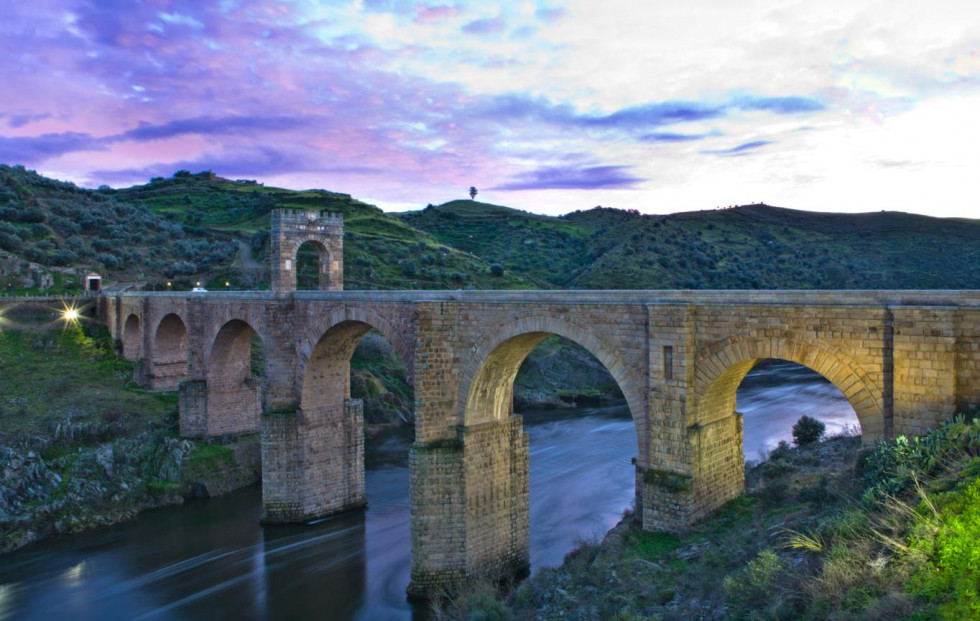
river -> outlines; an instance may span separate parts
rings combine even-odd
[[[145,512],[131,522],[38,544],[0,559],[0,619],[100,619],[425,619],[424,610],[414,609],[404,596],[410,570],[408,447],[412,436],[400,431],[367,442],[366,463],[367,509],[334,517],[311,526],[259,527],[261,492],[257,485],[223,496]],[[600,539],[633,503],[634,470],[630,460],[638,452],[635,432],[627,408],[619,407],[524,412],[525,425],[530,437],[531,477],[531,570],[557,565],[579,540]],[[744,413],[745,457],[752,460],[791,437],[791,426],[803,413],[822,420],[831,434],[856,426],[858,420],[843,396],[820,376],[797,365],[778,363],[751,371],[738,391],[738,410]]]

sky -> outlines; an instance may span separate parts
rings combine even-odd
[[[182,169],[296,189],[319,188],[342,192],[394,212],[468,197],[470,185],[479,189],[478,200],[554,215],[601,205],[661,214],[759,202],[806,210],[856,212],[888,210],[980,218],[980,3],[975,0],[681,0],[549,0],[516,2],[244,0],[35,0],[0,3],[0,163],[16,164],[87,187],[135,185]]]

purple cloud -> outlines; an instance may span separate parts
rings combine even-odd
[[[542,7],[537,9],[535,14],[537,18],[550,23],[556,22],[565,16],[565,9],[561,8],[554,8]]]
[[[664,132],[656,132],[639,137],[641,141],[655,143],[659,142],[674,143],[702,140],[708,136],[708,134],[687,134]]]
[[[704,150],[702,153],[719,155],[724,156],[736,156],[743,155],[762,147],[773,143],[773,141],[765,140],[758,140],[754,141],[750,141],[728,149],[714,150]]]
[[[186,134],[211,135],[245,131],[289,131],[310,125],[312,119],[305,117],[252,117],[203,117],[177,120],[157,125],[141,122],[138,127],[118,135],[114,139],[142,141],[151,141],[164,139]]]
[[[67,153],[80,151],[99,150],[105,150],[105,145],[101,140],[93,137],[89,134],[76,132],[66,132],[62,133],[51,133],[28,137],[8,137],[0,136],[0,162],[10,164],[21,163],[28,165]]]
[[[644,180],[627,173],[629,166],[598,166],[579,168],[550,167],[516,175],[515,180],[492,188],[494,190],[525,190],[622,188],[631,187]]]
[[[773,112],[779,114],[792,114],[806,112],[815,112],[823,110],[827,107],[817,99],[799,96],[789,96],[787,97],[748,97],[735,100],[734,105],[743,110],[757,110]]]
[[[629,130],[642,129],[686,122],[707,120],[724,116],[725,107],[700,104],[695,102],[675,101],[648,104],[626,108],[607,115],[577,114],[571,106],[565,104],[555,105],[543,98],[531,98],[519,95],[506,95],[493,98],[478,111],[489,118],[505,121],[519,119],[540,121],[560,126],[605,128]]]
[[[7,123],[11,128],[19,128],[33,122],[51,118],[52,115],[48,113],[40,113],[32,114],[29,113],[25,114],[17,114],[9,116]],[[0,114],[0,118],[4,117]]]
[[[653,103],[626,108],[606,116],[594,117],[586,117],[582,120],[587,124],[609,127],[621,127],[632,128],[648,126],[659,126],[687,122],[708,120],[724,116],[725,111],[724,107],[685,101],[669,101],[661,103]]]
[[[459,10],[454,7],[443,5],[436,6],[416,6],[416,16],[415,21],[419,23],[431,23],[440,21],[457,15]]]
[[[463,33],[476,35],[488,35],[501,33],[505,27],[505,23],[502,15],[495,18],[487,18],[475,20],[465,24],[462,28]]]

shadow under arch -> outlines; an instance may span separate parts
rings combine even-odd
[[[188,362],[187,341],[188,333],[185,322],[175,313],[169,313],[162,318],[154,332],[151,366],[151,388],[158,390],[176,390],[181,382],[187,378],[188,368]]]
[[[124,323],[123,331],[121,340],[123,357],[132,361],[138,359],[141,355],[141,321],[139,316],[134,313],[130,313]]]

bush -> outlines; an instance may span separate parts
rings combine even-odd
[[[0,249],[8,250],[12,252],[19,252],[23,246],[23,242],[18,236],[0,232]]]
[[[755,558],[740,569],[724,578],[723,583],[723,588],[729,601],[737,606],[744,607],[758,607],[768,601],[773,595],[780,576],[783,570],[782,560],[772,549],[762,549]]]
[[[792,428],[792,432],[794,443],[798,446],[808,445],[819,441],[825,432],[825,425],[821,422],[808,416],[802,416]]]

